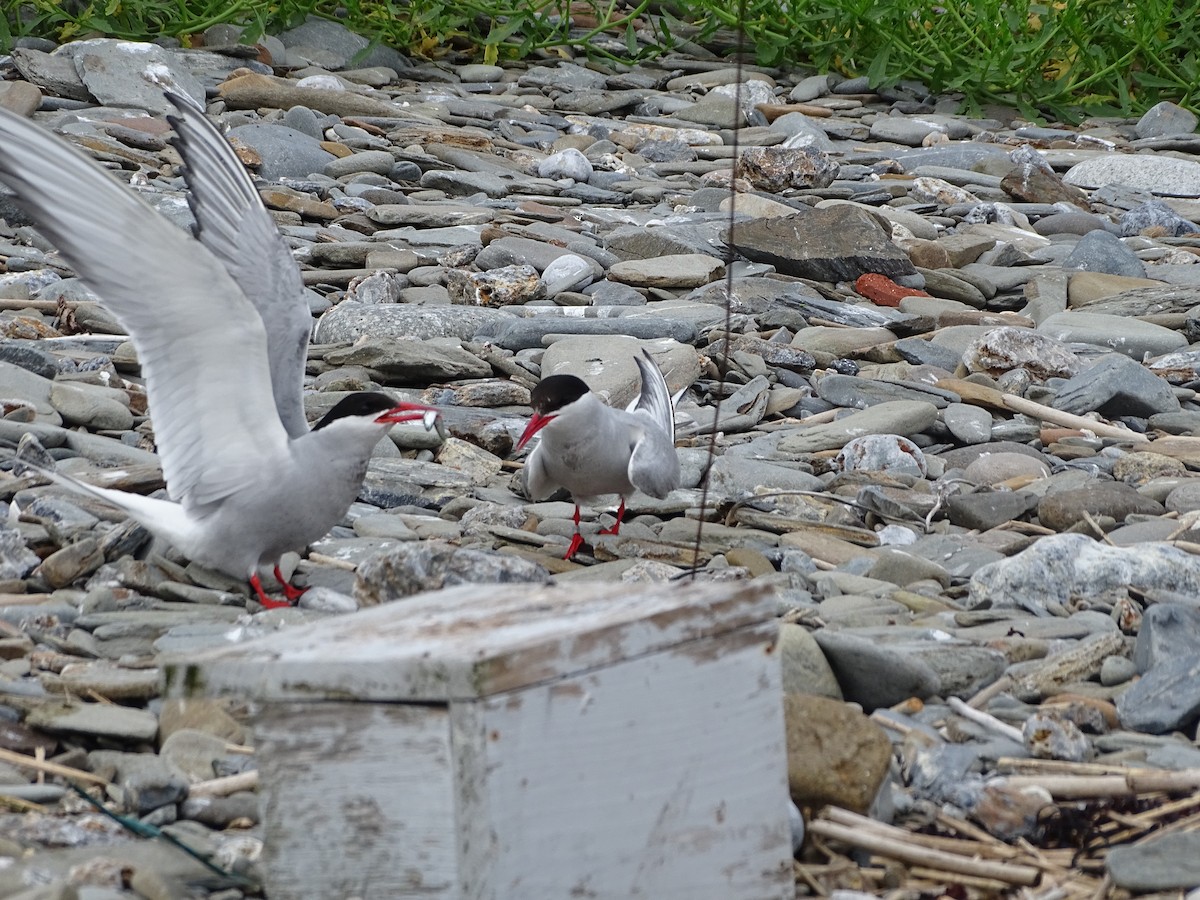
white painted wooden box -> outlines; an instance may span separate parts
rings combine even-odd
[[[779,665],[772,600],[756,584],[582,584],[552,588],[517,585],[469,585],[407,599],[200,656],[167,669],[171,696],[241,696],[256,700],[255,734],[263,808],[265,881],[269,900],[448,898],[459,900],[567,900],[571,898],[721,900],[794,898]]]

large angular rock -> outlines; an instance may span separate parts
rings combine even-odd
[[[1133,416],[1148,417],[1157,413],[1176,412],[1180,410],[1180,402],[1167,382],[1124,354],[1114,353],[1103,357],[1090,368],[1076,375],[1060,386],[1052,404],[1055,408],[1076,414],[1095,411],[1106,417]]]
[[[916,274],[908,255],[892,242],[889,234],[875,216],[857,207],[846,205],[836,205],[791,216],[760,219],[738,224],[733,231],[732,240],[737,250],[751,260],[773,264],[781,273],[828,282],[854,281],[861,275],[872,272],[892,278]]]

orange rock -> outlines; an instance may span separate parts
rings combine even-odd
[[[933,296],[922,290],[902,286],[883,275],[876,273],[866,273],[858,278],[855,282],[855,290],[861,295],[869,299],[877,305],[888,307],[898,307],[901,300],[909,296],[919,296],[928,297]]]

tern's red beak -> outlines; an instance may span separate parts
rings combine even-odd
[[[520,451],[534,435],[552,421],[554,417],[553,415],[543,415],[534,413],[523,432],[516,446],[516,450]]]
[[[420,404],[403,402],[379,415],[374,421],[380,424],[393,424],[421,420],[428,431],[433,429],[440,414],[436,408]]]

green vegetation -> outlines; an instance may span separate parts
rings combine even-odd
[[[690,41],[721,52],[732,52],[738,25],[744,30],[746,51],[758,62],[869,76],[873,85],[891,85],[906,79],[920,80],[936,92],[961,92],[976,109],[990,101],[1017,106],[1027,114],[1069,119],[1084,114],[1135,115],[1164,98],[1195,107],[1200,89],[1200,17],[1193,3],[1161,0],[737,0],[472,0],[128,0],[27,0],[5,4],[5,18],[0,21],[0,47],[21,35],[37,35],[62,41],[98,33],[132,39],[161,34],[185,40],[219,21],[247,25],[251,36],[285,27],[312,13],[342,20],[352,29],[418,56],[493,61],[542,54],[572,54],[584,51],[601,59],[635,61],[683,47]]]

